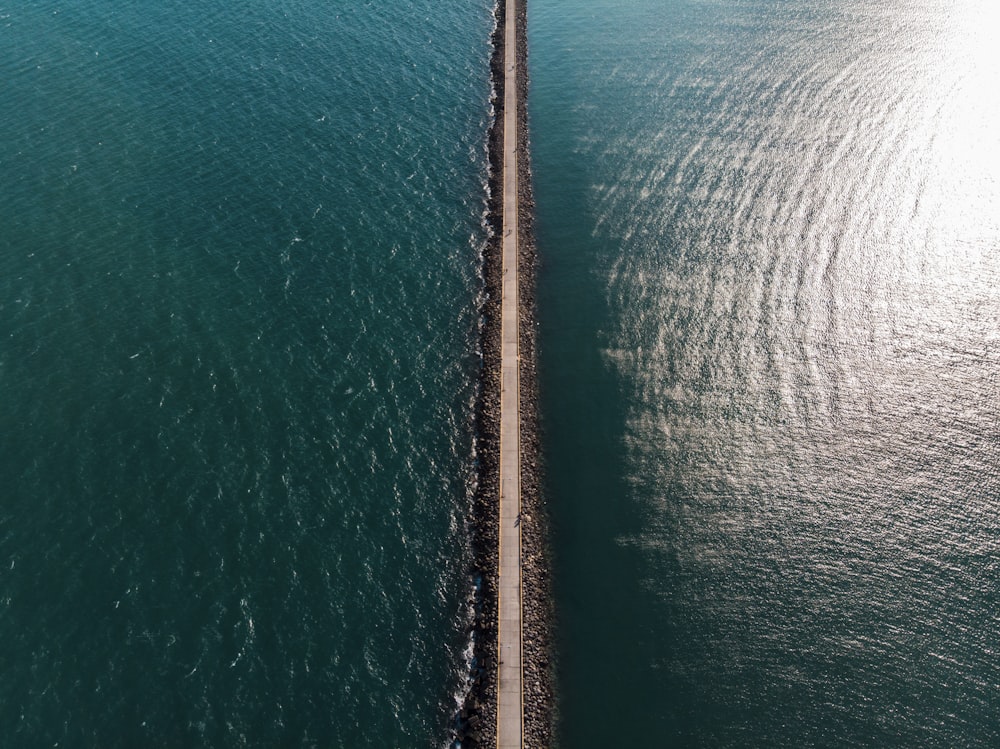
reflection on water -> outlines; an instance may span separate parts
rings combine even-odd
[[[606,318],[596,321],[606,375],[620,390],[621,463],[606,467],[620,476],[620,493],[630,518],[616,529],[612,561],[636,565],[637,593],[621,603],[636,620],[636,645],[587,647],[608,633],[567,624],[565,733],[572,745],[589,746],[587,716],[601,700],[601,686],[579,687],[602,668],[634,669],[629,696],[609,698],[641,736],[741,745],[835,743],[986,745],[998,735],[988,704],[1000,681],[992,649],[1000,630],[993,606],[1000,539],[996,371],[1000,371],[1000,139],[998,131],[1000,65],[991,45],[997,11],[983,3],[669,3],[645,2],[617,13],[614,34],[571,18],[550,43],[585,66],[613,65],[610,77],[598,76],[560,127],[568,148],[546,144],[546,105],[535,119],[540,158],[584,164],[589,236],[573,237],[575,249],[588,249],[608,299]],[[536,100],[550,96],[541,62],[550,16],[536,12]],[[546,236],[545,179],[538,177],[542,241],[558,261],[562,237]],[[574,580],[564,573],[564,605],[586,617]],[[588,499],[554,499],[585,517]],[[565,396],[553,396],[555,442]],[[602,499],[594,498],[593,523],[600,529]]]

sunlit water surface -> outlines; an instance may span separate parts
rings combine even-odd
[[[1000,341],[1000,68],[994,45],[999,12],[988,2],[865,2],[532,0],[530,18],[532,131],[540,234],[543,389],[551,498],[556,526],[563,740],[566,746],[995,746],[999,740],[1000,618],[1000,411],[997,406]]]

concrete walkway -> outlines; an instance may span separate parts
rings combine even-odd
[[[507,0],[505,16],[505,82],[503,146],[503,203],[501,341],[501,373],[499,578],[498,585],[499,618],[498,641],[499,666],[498,683],[497,731],[498,749],[522,749],[523,739],[521,545],[520,518],[520,438],[518,302],[518,269],[517,72],[516,0]]]

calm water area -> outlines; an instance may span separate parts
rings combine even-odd
[[[468,529],[476,463],[472,422],[477,383],[492,3],[486,0],[184,2],[0,2],[0,747],[443,746],[468,673],[472,557]],[[999,12],[984,0],[530,0],[530,123],[541,269],[538,292],[543,439],[555,561],[560,745],[566,747],[990,747],[1000,744],[1000,409],[1000,111]]]
[[[541,369],[549,499],[554,522],[563,746],[890,746],[989,747],[1000,742],[997,586],[1000,582],[1000,422],[997,401],[1000,360],[1000,103],[996,8],[986,2],[715,0],[533,0],[528,10],[532,87],[529,98],[540,254]]]

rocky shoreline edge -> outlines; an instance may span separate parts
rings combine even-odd
[[[469,692],[454,725],[453,747],[496,747],[497,667],[497,600],[499,471],[501,242],[503,211],[503,133],[505,0],[497,0],[491,59],[494,115],[488,136],[489,185],[487,215],[490,236],[483,251],[483,288],[481,341],[482,361],[480,388],[475,417],[476,430],[477,484],[472,507],[472,543],[476,596],[474,605],[473,656]],[[555,724],[553,628],[554,616],[550,575],[549,520],[542,496],[536,355],[537,321],[535,310],[535,283],[538,260],[533,228],[534,220],[526,104],[527,89],[526,0],[517,3],[518,122],[519,308],[522,585],[523,712],[524,747],[551,747]]]

